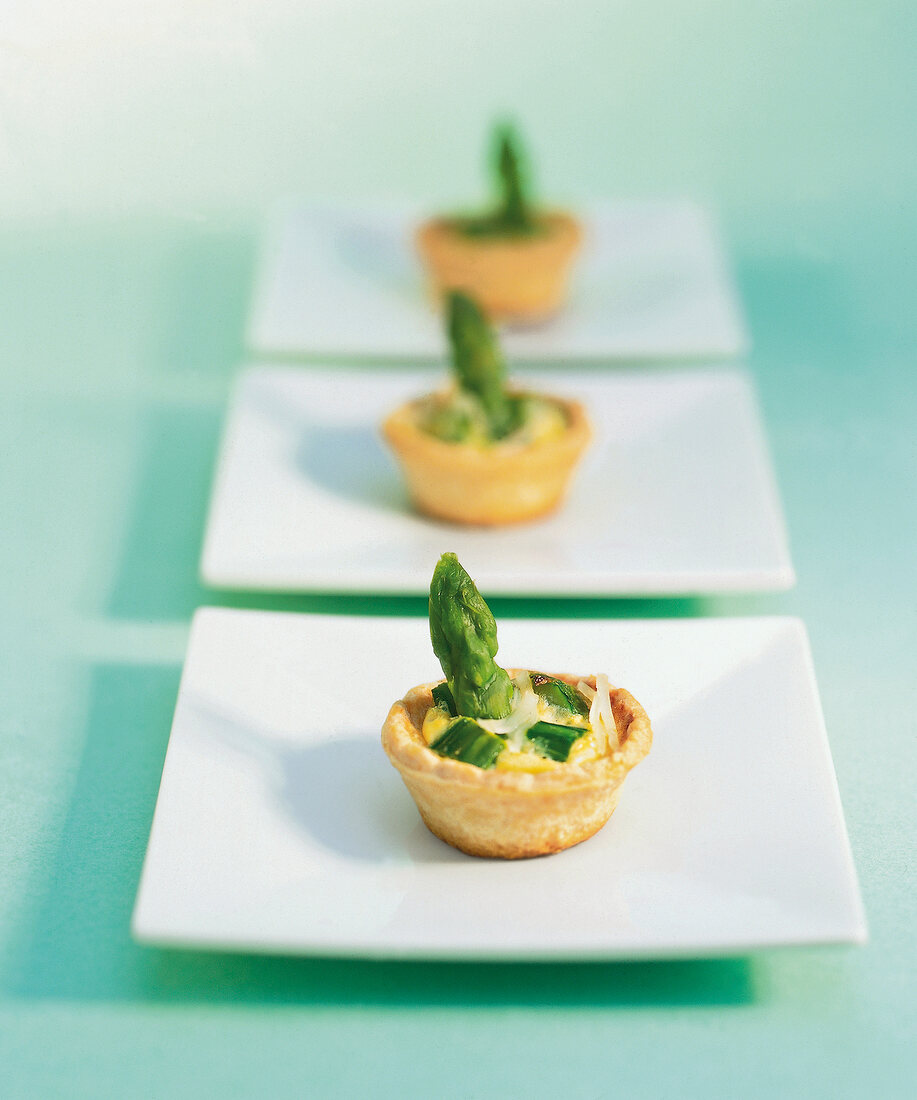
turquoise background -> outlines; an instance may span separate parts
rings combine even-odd
[[[914,820],[917,631],[915,448],[917,7],[903,2],[408,3],[157,3],[141,14],[111,0],[75,6],[37,1],[5,12],[0,77],[0,646],[0,1091],[4,1096],[541,1095],[893,1097],[911,1095],[915,1071]],[[262,214],[276,195],[406,196],[438,206],[482,193],[481,137],[492,115],[514,112],[535,150],[543,192],[570,200],[613,195],[691,194],[717,210],[748,314],[758,381],[800,581],[786,596],[678,601],[493,601],[497,614],[620,616],[790,612],[807,620],[872,941],[866,947],[764,952],[745,959],[624,965],[444,965],[262,959],[140,949],[127,927],[156,796],[191,611],[201,603],[422,615],[422,599],[214,597],[195,580],[205,506],[228,387],[244,355],[242,335]]]

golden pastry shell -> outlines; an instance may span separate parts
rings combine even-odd
[[[439,519],[473,525],[500,525],[535,519],[556,509],[563,499],[576,466],[591,438],[591,429],[583,406],[577,401],[551,398],[564,412],[568,421],[565,430],[555,437],[531,443],[501,441],[486,447],[442,441],[420,427],[417,400],[398,407],[383,423],[382,432],[400,462],[413,502],[419,511]]]
[[[434,292],[439,298],[446,290],[457,289],[470,293],[491,318],[535,322],[558,312],[565,298],[570,267],[581,243],[582,231],[576,219],[564,212],[550,211],[538,216],[544,231],[531,236],[472,237],[462,233],[451,218],[433,218],[422,224],[416,233],[416,244],[430,277]]]
[[[592,836],[607,822],[616,806],[621,786],[629,771],[649,753],[653,731],[645,711],[627,690],[611,688],[611,703],[618,734],[618,746],[611,745],[603,758],[578,764],[566,764],[536,774],[485,769],[437,755],[428,747],[422,733],[423,719],[432,704],[432,682],[413,688],[391,708],[382,729],[382,746],[409,790],[427,827],[438,837],[470,855],[514,859],[549,854],[570,847]],[[558,676],[573,687],[583,679],[594,688],[594,677]]]

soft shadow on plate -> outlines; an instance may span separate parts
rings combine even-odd
[[[257,727],[204,699],[192,698],[187,705],[194,710],[195,727],[206,730],[206,735],[255,761],[286,817],[310,838],[347,859],[380,864],[402,861],[421,863],[460,862],[469,858],[432,836],[420,822],[414,806],[384,754],[378,732],[370,731],[359,737],[328,737],[297,745],[285,737]]]
[[[538,541],[527,549],[530,556],[539,550],[550,555],[551,547],[562,547],[567,542],[575,545],[594,531],[595,521],[589,498],[601,493],[609,505],[614,499],[615,490],[604,485],[595,487],[610,459],[608,443],[601,437],[587,454],[569,494],[556,511],[544,517],[522,523],[493,527],[458,524],[419,513],[412,504],[402,476],[376,428],[366,424],[331,426],[309,423],[304,425],[295,456],[296,469],[313,485],[341,500],[375,511],[404,517],[432,531],[452,532],[459,538],[485,536],[493,551],[499,552],[504,542],[515,548],[525,532],[536,532],[539,540],[549,539],[548,545]],[[549,557],[542,567],[550,568],[560,563]],[[558,538],[557,532],[562,529],[564,537]]]
[[[328,426],[309,422],[304,425],[302,439],[297,449],[295,459],[297,469],[315,485],[333,495],[362,506],[385,512],[411,513],[410,502],[391,456],[385,449],[376,429],[367,425],[342,425]]]
[[[274,758],[281,777],[278,792],[289,818],[321,844],[349,859],[377,863],[406,860],[413,863],[457,863],[469,858],[434,837],[420,821],[414,807],[382,752],[378,737],[333,739],[316,745],[282,751]]]
[[[367,279],[403,297],[417,300],[419,306],[422,302],[418,259],[412,267],[411,240],[405,240],[396,228],[363,223],[343,226],[336,235],[335,252],[338,259],[353,273],[363,279]]]

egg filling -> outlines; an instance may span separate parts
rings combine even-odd
[[[510,398],[511,413],[504,434],[495,437],[492,424],[481,402],[474,394],[460,388],[455,387],[421,398],[415,405],[417,421],[422,430],[444,442],[468,445],[483,449],[491,447],[496,443],[526,446],[544,442],[560,436],[568,427],[568,419],[563,407],[551,399],[531,394],[513,394]]]
[[[583,764],[600,758],[618,744],[607,677],[596,676],[596,690],[581,680],[575,689],[561,679],[536,672],[521,672],[514,679],[513,707],[505,717],[497,719],[473,718],[457,714],[447,683],[438,684],[433,690],[433,704],[426,713],[421,733],[429,748],[438,754],[486,769],[495,768],[500,771],[540,773],[570,764]]]

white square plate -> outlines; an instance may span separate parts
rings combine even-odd
[[[692,203],[655,200],[610,203],[584,209],[585,245],[574,271],[569,302],[561,314],[545,325],[506,331],[505,348],[516,358],[550,359],[731,357],[744,351],[747,340],[735,292],[708,216]],[[401,357],[441,357],[443,350],[442,326],[426,293],[422,268],[413,248],[413,230],[426,214],[414,207],[370,206],[351,208],[294,205],[279,210],[270,224],[257,282],[248,344],[260,352],[338,356]]]
[[[242,376],[228,420],[203,552],[202,575],[206,583],[223,588],[424,593],[439,553],[455,550],[483,589],[493,594],[639,595],[784,589],[794,582],[780,508],[750,381],[743,372],[727,368],[548,373],[525,372],[526,387],[580,398],[587,406],[597,434],[562,511],[537,523],[499,529],[472,529],[427,520],[413,513],[399,472],[377,429],[384,416],[403,401],[433,389],[442,382],[443,371],[289,367],[255,369]]]
[[[413,685],[439,676],[425,620],[284,614],[204,608],[195,618],[133,923],[134,935],[144,942],[252,951],[363,956],[534,959],[590,959],[730,954],[773,945],[864,941],[865,924],[804,629],[798,620],[781,618],[656,621],[501,621],[499,658],[507,665],[608,674],[634,692],[650,714],[656,736],[651,754],[628,776],[614,817],[599,834],[575,848],[543,859],[509,862],[468,858],[430,835],[380,746],[379,730],[391,703]]]

